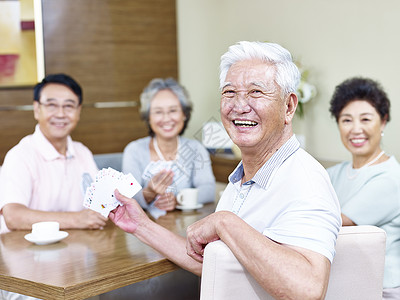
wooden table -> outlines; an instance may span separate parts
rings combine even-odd
[[[103,230],[66,230],[70,236],[58,243],[41,246],[35,245],[25,240],[24,236],[28,231],[16,231],[0,235],[0,289],[11,291],[43,299],[83,299],[100,294],[137,282],[167,273],[179,269],[176,265],[149,247],[145,245],[132,235],[124,232],[111,223]],[[181,235],[185,235],[187,226],[213,212],[216,204],[208,204],[194,212],[188,212],[174,211],[158,219],[157,223]]]

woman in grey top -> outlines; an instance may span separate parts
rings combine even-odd
[[[184,132],[191,115],[192,105],[184,88],[172,78],[164,79],[157,78],[152,80],[142,93],[140,97],[141,105],[140,112],[149,129],[149,136],[129,143],[124,150],[122,168],[124,173],[131,173],[142,186],[143,188],[134,198],[146,209],[152,204],[159,209],[166,211],[174,210],[177,204],[176,195],[181,189],[194,187],[199,189],[198,199],[200,203],[214,202],[215,194],[215,178],[212,171],[209,154],[202,144],[196,140],[188,139],[181,136]]]

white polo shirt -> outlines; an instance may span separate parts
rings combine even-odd
[[[229,183],[218,204],[216,211],[225,210],[230,211],[236,214],[254,228],[269,238],[279,243],[302,247],[324,255],[332,262],[335,252],[336,239],[341,225],[340,206],[326,170],[311,156],[299,147],[299,143],[293,135],[258,171],[251,180],[241,185],[241,180],[244,174],[241,161],[229,178]]]
[[[0,230],[0,234],[9,231],[6,225],[1,211],[4,206],[9,203],[20,203],[32,209],[46,211],[79,211],[83,209],[84,190],[96,176],[97,171],[97,167],[94,161],[93,156],[89,149],[81,143],[72,141],[71,137],[68,137],[67,153],[66,156],[61,155],[51,144],[45,137],[37,124],[34,134],[25,137],[14,147],[7,153],[0,174],[0,217],[1,221]]]

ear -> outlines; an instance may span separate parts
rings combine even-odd
[[[36,119],[38,122],[39,116],[39,108],[40,110],[39,106],[40,106],[38,101],[33,101],[33,108],[35,121]]]
[[[387,115],[384,115],[386,116],[382,119],[381,124],[381,132],[383,132],[386,126],[387,122]]]
[[[77,109],[77,113],[76,111],[77,117],[78,122],[80,120],[80,116],[82,107],[82,104],[80,104]]]
[[[285,124],[290,124],[295,114],[296,109],[298,104],[298,98],[296,94],[295,93],[291,93],[286,99],[285,102],[285,106],[286,110],[285,115]]]

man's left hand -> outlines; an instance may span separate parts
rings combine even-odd
[[[204,247],[209,243],[220,239],[219,231],[223,226],[225,220],[234,216],[231,212],[225,211],[219,211],[221,212],[216,212],[198,221],[191,225],[187,229],[187,245],[186,243],[187,254],[197,261],[201,262],[203,261]]]

